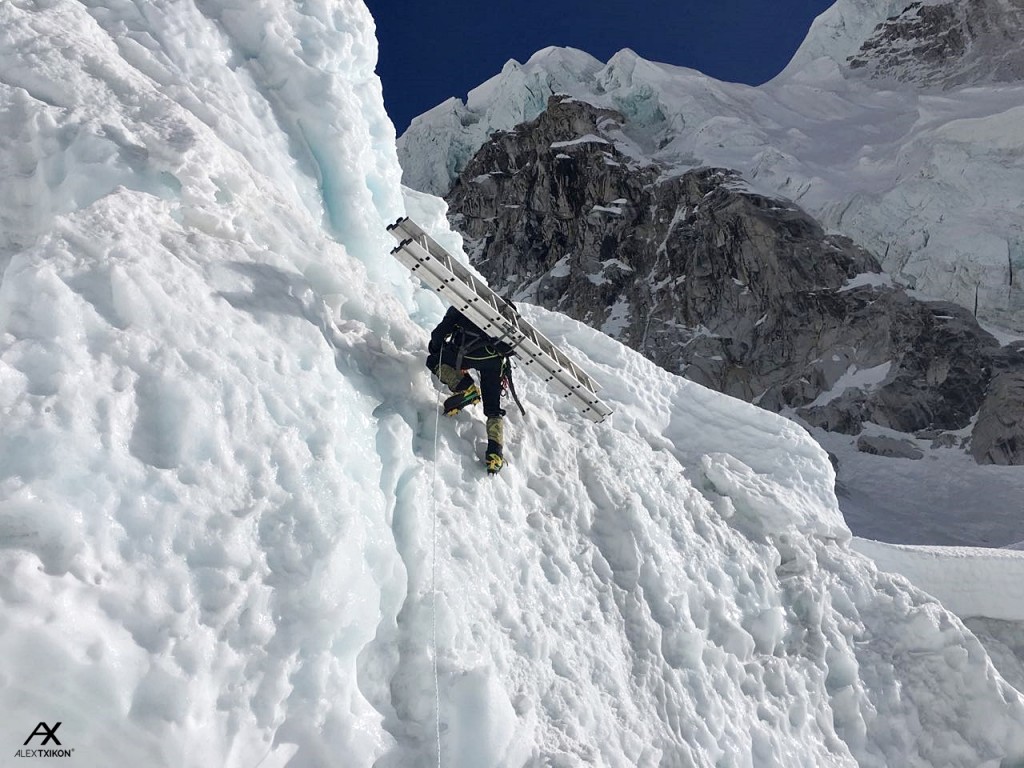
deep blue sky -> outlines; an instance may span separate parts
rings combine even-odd
[[[452,96],[464,99],[468,91],[499,72],[510,57],[524,63],[535,51],[550,45],[577,47],[604,61],[626,46],[648,60],[690,67],[722,80],[760,85],[783,69],[801,42],[814,18],[833,4],[834,0],[620,0],[519,0],[515,2],[467,0],[365,0],[377,24],[379,59],[377,71],[383,83],[386,106],[400,136],[412,118]]]

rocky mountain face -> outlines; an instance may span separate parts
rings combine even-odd
[[[537,119],[493,135],[467,164],[447,196],[453,226],[465,235],[472,262],[497,290],[565,313],[617,337],[662,366],[715,389],[833,431],[856,435],[867,422],[949,443],[957,442],[980,409],[993,417],[979,419],[972,450],[979,462],[1024,463],[1021,418],[1009,421],[1003,416],[1024,381],[1024,352],[1001,347],[964,309],[951,303],[917,301],[887,278],[872,255],[845,238],[827,234],[814,219],[789,201],[756,193],[735,172],[712,168],[675,172],[623,152],[615,140],[624,118],[615,111],[556,95]],[[863,450],[879,449],[869,441]]]
[[[1024,79],[1024,0],[957,0],[956,2],[932,3],[912,2],[900,13],[879,24],[857,53],[847,59],[850,69],[866,71],[871,77],[948,88],[963,84],[979,85],[985,83],[1015,82]]]
[[[1018,343],[1004,349],[1006,361],[989,386],[988,393],[981,407],[972,436],[971,451],[976,460],[981,464],[1024,465],[1024,443],[1021,426],[1024,422],[1024,372],[1024,343]]]
[[[939,45],[925,29],[904,46],[872,48],[878,62],[862,50],[866,40],[881,41],[887,15],[910,25],[915,16],[896,0],[838,0],[815,24],[787,71],[759,88],[719,82],[686,68],[646,61],[630,50],[619,51],[605,65],[582,51],[553,48],[538,52],[522,65],[510,61],[499,74],[472,90],[464,103],[453,98],[417,118],[397,143],[406,186],[443,196],[490,136],[536,118],[546,107],[548,95],[556,92],[626,116],[618,141],[619,149],[679,174],[701,167],[732,168],[769,195],[793,200],[828,229],[847,235],[877,256],[887,272],[923,295],[959,303],[987,322],[1024,335],[1024,226],[1020,214],[1024,184],[1024,80],[939,89],[919,86],[912,77],[960,77],[971,71],[980,79],[1011,71],[999,61],[1012,61],[1022,46],[996,46],[997,25],[991,20],[991,40],[978,32],[960,34],[964,55],[948,61],[948,73],[924,53]],[[962,0],[953,14],[957,20],[981,18]],[[939,4],[928,2],[923,19],[941,13]],[[866,64],[851,70],[846,61],[858,55]]]

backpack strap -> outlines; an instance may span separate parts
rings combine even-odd
[[[459,326],[455,335],[453,333],[453,340],[457,335],[458,343],[458,351],[456,357],[456,368],[461,370],[463,357],[469,353],[473,352],[480,348],[496,343],[491,337],[475,333],[469,334],[463,326]],[[505,356],[496,350],[496,355]]]

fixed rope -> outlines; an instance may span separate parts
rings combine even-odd
[[[433,467],[431,483],[432,509],[432,543],[431,566],[431,602],[432,624],[433,670],[435,697],[435,716],[437,751],[437,768],[441,768],[440,696],[439,691],[439,677],[438,668],[436,579],[437,565],[437,506],[436,485],[438,440],[441,406],[441,390],[438,388],[438,400],[435,419],[435,431],[433,457]]]

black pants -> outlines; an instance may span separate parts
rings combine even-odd
[[[504,359],[501,355],[486,355],[477,358],[474,353],[464,354],[459,361],[458,350],[445,345],[439,358],[431,354],[427,361],[427,367],[435,371],[440,362],[455,368],[478,370],[479,376],[479,384],[484,414],[487,418],[497,418],[506,414],[500,406],[501,390],[501,381]]]

